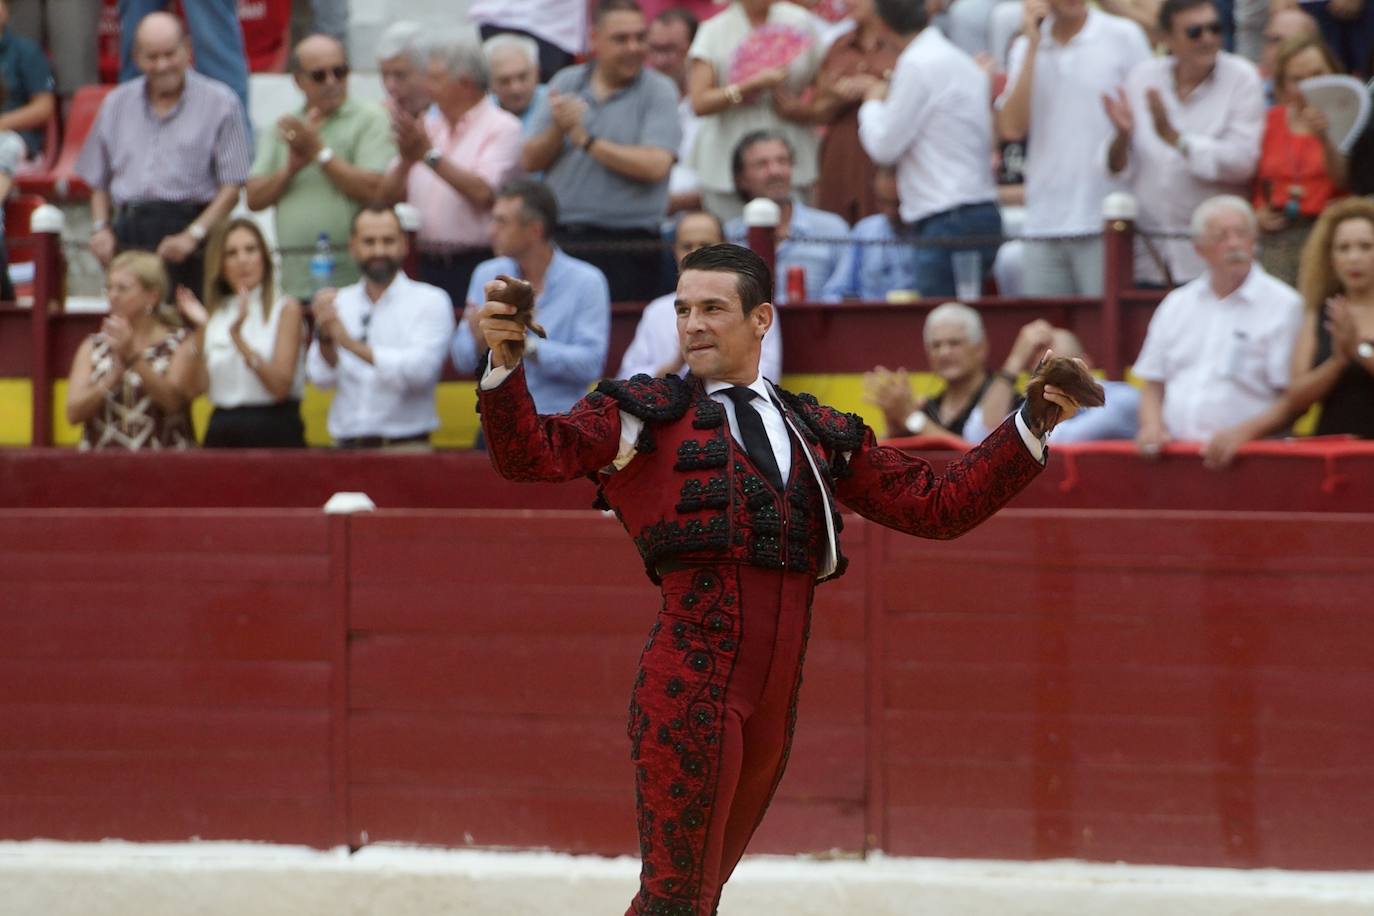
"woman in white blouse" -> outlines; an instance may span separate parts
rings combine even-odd
[[[305,443],[299,406],[304,386],[304,329],[301,304],[289,296],[277,296],[271,259],[261,230],[251,219],[239,218],[230,221],[212,237],[206,251],[204,304],[185,286],[177,289],[177,306],[196,330],[195,344],[201,357],[179,382],[188,399],[205,392],[214,406],[205,437],[205,447],[303,447]]]

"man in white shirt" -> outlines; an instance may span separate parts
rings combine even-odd
[[[992,169],[992,124],[988,116],[989,78],[975,62],[934,28],[928,28],[925,4],[903,0],[874,0],[879,17],[907,44],[897,61],[889,84],[879,82],[870,89],[859,111],[859,135],[862,146],[877,165],[896,165],[902,218],[910,226],[914,241],[928,240],[937,243],[915,247],[915,274],[919,292],[925,296],[952,296],[955,292],[953,257],[960,250],[978,251],[983,275],[993,266],[1002,230]],[[979,239],[964,249],[948,248],[939,241],[963,237]]]
[[[327,426],[336,446],[346,448],[375,447],[409,450],[429,449],[429,435],[439,424],[435,403],[435,390],[455,324],[451,299],[439,288],[411,280],[399,271],[406,254],[406,241],[399,220],[390,208],[373,206],[361,210],[354,218],[348,247],[364,278],[358,283],[338,290],[322,289],[312,304],[318,334],[307,355],[307,375],[314,386],[335,389]]]
[[[662,378],[668,374],[685,375],[687,368],[676,325],[675,291],[651,301],[643,311],[633,339],[623,356],[618,378],[627,379],[640,373]],[[701,210],[683,214],[677,223],[673,242],[674,259],[679,264],[692,251],[725,241],[721,223],[715,215],[707,211]],[[781,334],[776,312],[773,322],[763,340],[760,370],[765,378],[776,381],[781,379]]]
[[[1029,139],[1025,163],[1024,292],[1028,296],[1100,295],[1103,287],[1102,199],[1121,185],[1096,167],[1097,156],[1114,129],[1098,99],[1121,84],[1133,67],[1151,56],[1143,29],[1131,21],[1090,8],[1085,0],[1024,0],[1023,33],[1012,45],[1007,86],[996,104],[996,124],[1003,142]]]
[[[1196,251],[1207,266],[1206,273],[1169,294],[1155,311],[1133,373],[1146,382],[1141,398],[1137,444],[1142,454],[1153,458],[1170,439],[1203,442],[1203,458],[1210,468],[1226,465],[1240,443],[1272,431],[1284,422],[1273,415],[1289,382],[1290,358],[1303,314],[1301,297],[1295,290],[1264,272],[1254,260],[1258,224],[1247,201],[1227,194],[1203,202],[1192,218]]]
[[[1171,56],[1152,58],[1135,66],[1123,87],[1104,97],[1104,105],[1116,131],[1103,150],[1108,173],[1122,176],[1139,202],[1135,270],[1137,282],[1172,285],[1189,281],[1203,272],[1206,266],[1186,238],[1149,238],[1150,233],[1185,235],[1192,213],[1205,199],[1222,194],[1246,195],[1258,162],[1265,110],[1261,80],[1253,64],[1221,49],[1221,21],[1211,0],[1165,0],[1159,19]]]

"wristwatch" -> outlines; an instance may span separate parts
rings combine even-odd
[[[206,229],[200,224],[196,222],[191,222],[186,229],[187,234],[191,236],[197,243],[204,241],[208,233]]]
[[[1356,348],[1357,355],[1362,359],[1369,359],[1374,358],[1374,339],[1361,340]]]
[[[333,158],[335,154],[332,148],[325,146],[317,154],[315,158],[318,164],[322,166],[327,165]]]
[[[929,422],[929,417],[923,410],[913,411],[905,420],[904,424],[908,432],[913,435],[921,435],[926,428]]]
[[[432,147],[424,154],[422,158],[425,165],[432,169],[436,168],[443,155],[440,150]]]

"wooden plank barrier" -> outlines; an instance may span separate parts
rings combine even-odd
[[[618,523],[595,511],[395,510],[342,518],[291,510],[0,510],[0,736],[0,838],[166,840],[202,837],[349,846],[382,841],[632,854],[635,844],[625,711],[637,654],[659,603]],[[1010,509],[957,542],[922,542],[852,518],[845,527],[850,573],[819,591],[792,765],[754,847],[759,852],[884,851],[905,855],[1330,869],[1373,868],[1374,724],[1367,699],[1374,687],[1374,571],[1367,562],[1374,513]]]

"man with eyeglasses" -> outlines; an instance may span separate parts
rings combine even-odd
[[[282,290],[304,302],[315,292],[309,264],[321,232],[336,246],[349,236],[351,220],[360,207],[377,198],[386,168],[396,153],[387,112],[377,105],[348,98],[349,65],[343,45],[331,36],[313,35],[300,42],[292,51],[291,67],[296,85],[305,97],[301,110],[278,119],[275,130],[262,130],[247,190],[247,204],[255,212],[275,206],[276,238],[282,249]],[[329,285],[342,286],[357,281],[356,267],[340,258]]]
[[[362,274],[362,281],[339,289],[322,289],[312,305],[318,334],[307,355],[307,378],[318,387],[335,389],[327,426],[337,448],[383,448],[407,451],[428,450],[430,433],[439,426],[434,394],[455,325],[450,297],[440,288],[408,279],[400,270],[408,245],[396,214],[390,207],[368,206],[353,217],[348,250]]]
[[[191,48],[178,18],[158,11],[142,19],[134,39],[134,55],[144,76],[118,86],[105,98],[78,160],[75,172],[92,188],[90,250],[106,266],[118,251],[133,249],[155,251],[165,262],[173,284],[201,290],[204,239],[234,206],[249,169],[250,153],[246,120],[237,98],[225,85],[190,70]]]
[[[1262,83],[1254,64],[1222,50],[1222,23],[1212,0],[1166,0],[1160,11],[1160,28],[1171,56],[1148,59],[1132,69],[1123,85],[1102,98],[1115,131],[1104,145],[1103,158],[1109,174],[1121,177],[1139,202],[1135,271],[1137,282],[1173,286],[1202,275],[1206,266],[1188,238],[1192,214],[1204,200],[1223,194],[1246,195],[1257,166],[1265,113]]]

